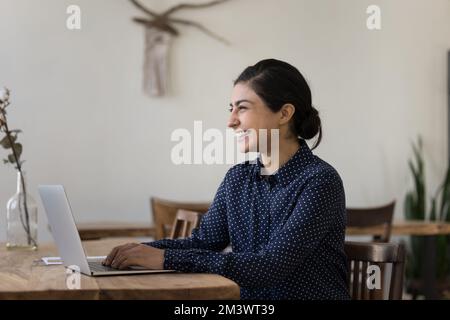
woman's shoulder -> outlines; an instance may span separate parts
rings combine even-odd
[[[340,175],[336,169],[330,164],[324,160],[314,155],[313,158],[307,164],[296,166],[294,170],[282,171],[284,172],[280,174],[284,177],[281,179],[286,179],[286,175],[292,176],[286,180],[291,181],[296,180],[302,184],[306,182],[322,182],[342,184],[342,180]],[[246,162],[239,163],[231,167],[227,172],[225,176],[225,179],[230,182],[235,182],[248,179],[251,180],[254,176],[259,174],[260,169],[256,161],[244,161]]]
[[[334,166],[322,159],[314,155],[314,160],[306,167],[303,173],[303,178],[304,178],[310,181],[329,183],[335,183],[342,184],[342,179],[340,175]]]
[[[228,179],[235,179],[250,178],[252,174],[254,174],[256,169],[258,171],[258,167],[256,161],[249,160],[249,161],[242,162],[235,165],[230,168],[227,172],[225,178]]]

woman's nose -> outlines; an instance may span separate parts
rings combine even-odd
[[[238,116],[237,118],[235,111],[231,112],[230,117],[228,121],[227,127],[228,126],[230,128],[234,128],[238,126],[239,125],[239,121]]]

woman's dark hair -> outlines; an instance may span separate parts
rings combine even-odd
[[[285,62],[273,59],[267,59],[259,62],[253,66],[247,67],[233,84],[248,83],[253,90],[266,104],[273,112],[277,112],[286,104],[292,104],[295,108],[292,124],[291,128],[295,135],[303,139],[311,139],[318,134],[317,141],[312,149],[314,149],[320,144],[322,137],[321,121],[317,110],[312,105],[311,91],[303,75],[293,66]]]

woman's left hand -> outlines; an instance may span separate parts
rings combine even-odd
[[[115,247],[102,263],[103,265],[122,270],[132,266],[144,267],[150,269],[164,269],[164,250],[158,249],[147,245],[135,243],[130,243],[121,246]]]

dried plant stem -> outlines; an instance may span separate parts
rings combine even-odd
[[[22,217],[20,216],[21,221],[27,235],[27,239],[28,245],[36,246],[36,240],[31,237],[30,226],[30,221],[27,202],[27,192],[24,178],[19,158],[14,147],[14,143],[6,121],[2,124],[4,125],[6,135],[11,147],[13,155],[16,165],[21,177],[21,182],[23,193],[23,202],[25,213],[25,224],[23,221]],[[20,198],[19,196],[19,207],[20,205]],[[2,114],[4,115],[4,111],[2,110]],[[5,120],[7,118],[4,116]]]

